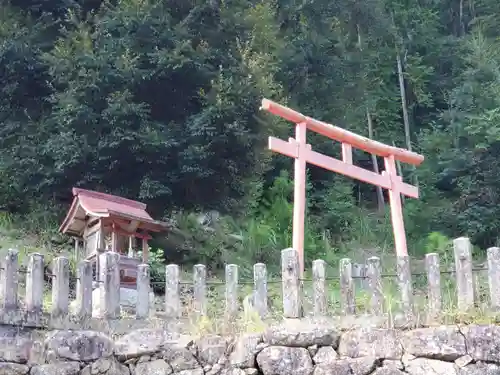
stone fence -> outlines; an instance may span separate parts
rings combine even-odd
[[[70,318],[76,321],[85,321],[93,316],[105,320],[118,320],[121,316],[119,258],[117,253],[107,252],[100,255],[99,268],[99,304],[97,316],[92,305],[93,276],[91,264],[86,260],[77,265],[76,294],[70,312],[70,267],[68,258],[60,257],[55,259],[52,269],[52,300],[48,311],[44,310],[44,258],[39,254],[30,254],[27,270],[21,273],[18,267],[18,253],[10,249],[0,265],[0,324],[45,325],[47,316],[53,321]],[[303,302],[303,281],[299,277],[298,253],[292,249],[286,249],[281,252],[282,274],[282,317],[287,318],[298,318],[304,315]],[[456,297],[458,310],[466,312],[475,305],[471,244],[467,238],[457,238],[453,243],[455,262],[454,277],[456,281]],[[441,313],[441,276],[439,255],[434,253],[425,256],[427,283],[427,320],[433,321]],[[377,256],[367,259],[365,280],[369,298],[369,313],[376,316],[384,314],[384,294],[382,288],[381,262]],[[326,277],[326,263],[322,260],[314,260],[312,268],[312,311],[308,313],[318,317],[327,315],[328,295],[328,283],[331,278]],[[166,266],[165,301],[165,313],[163,319],[175,321],[181,317],[181,283],[179,266],[172,264]],[[352,263],[349,259],[341,259],[339,266],[339,273],[336,278],[340,291],[340,302],[342,315],[356,315],[355,288]],[[412,280],[409,257],[398,257],[397,262],[397,283],[399,287],[401,315],[410,319],[414,313]],[[220,307],[220,315],[231,320],[239,311],[238,265],[230,264],[226,266],[225,300]],[[268,282],[266,264],[254,264],[253,292],[250,304],[263,319],[268,315]],[[143,264],[138,268],[137,289],[137,300],[134,319],[138,321],[145,320],[151,316],[150,284],[149,265]],[[489,301],[491,309],[497,311],[500,307],[500,248],[491,248],[487,250],[488,264]],[[207,274],[205,265],[195,265],[193,275],[193,315],[204,316],[207,310]],[[19,302],[18,285],[19,276],[26,274],[26,290],[24,304]]]
[[[210,335],[199,338],[180,335],[174,337],[165,330],[140,329],[114,339],[100,332],[92,331],[69,331],[61,330],[49,332],[37,342],[27,335],[0,333],[0,374],[17,375],[266,375],[494,375],[500,374],[500,327],[492,325],[442,326],[403,331],[373,326],[368,324],[343,330],[332,321],[309,321],[294,319],[267,328],[263,333],[251,333],[230,337]]]

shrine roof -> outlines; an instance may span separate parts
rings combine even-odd
[[[135,221],[140,223],[142,228],[153,231],[162,231],[168,228],[168,224],[153,219],[146,210],[147,207],[145,203],[140,202],[117,196],[94,191],[77,188],[73,188],[72,191],[74,198],[68,213],[59,229],[61,233],[75,234],[79,233],[84,229],[86,217],[105,218],[111,217],[131,221]]]

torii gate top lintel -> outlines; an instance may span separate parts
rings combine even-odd
[[[354,147],[373,154],[383,157],[388,157],[393,155],[395,159],[401,162],[417,166],[421,164],[424,160],[424,156],[408,150],[387,145],[377,141],[364,137],[341,128],[306,116],[294,110],[267,99],[262,99],[261,109],[283,118],[296,124],[305,123],[307,128],[312,131],[340,142],[347,143]]]
[[[400,148],[387,145],[315,119],[306,116],[294,110],[263,98],[261,108],[262,109],[296,124],[296,136],[287,142],[274,137],[269,137],[269,149],[294,158],[294,198],[293,221],[293,248],[299,252],[299,263],[301,275],[304,271],[304,244],[306,165],[308,163],[366,182],[379,186],[388,190],[395,243],[396,255],[401,256],[407,256],[407,248],[401,201],[401,194],[418,199],[418,188],[403,182],[402,177],[397,175],[396,160],[402,162],[417,166],[421,164],[424,159],[422,155]],[[307,129],[342,143],[342,160],[333,158],[314,151],[306,141]],[[353,165],[352,158],[352,146],[364,151],[384,158],[385,169],[381,174]]]

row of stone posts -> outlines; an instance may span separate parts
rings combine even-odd
[[[182,313],[180,290],[181,283],[179,265],[171,264],[166,267],[165,309],[166,317],[172,319],[177,319],[181,317]],[[253,283],[252,304],[254,309],[258,312],[260,316],[265,317],[268,309],[267,300],[267,269],[265,264],[261,263],[256,263],[253,268]],[[225,313],[228,318],[233,317],[238,313],[239,309],[238,295],[239,293],[239,283],[238,266],[234,264],[227,264],[225,270]],[[205,315],[207,312],[207,292],[206,265],[199,264],[194,266],[193,273],[193,313],[197,315]]]
[[[100,254],[98,286],[100,298],[98,316],[109,319],[120,318],[120,292],[119,253],[107,252]],[[287,318],[299,318],[303,313],[303,281],[299,277],[299,258],[296,250],[286,249],[281,252],[282,277],[283,315]],[[467,238],[457,238],[453,243],[458,310],[465,311],[474,306],[474,291],[471,244]],[[28,318],[36,321],[43,311],[44,275],[44,260],[42,254],[30,254],[26,275],[26,287],[25,308]],[[52,271],[52,302],[49,312],[53,318],[68,316],[70,301],[70,264],[67,258],[59,257],[54,260]],[[0,309],[5,312],[19,310],[18,291],[19,268],[17,251],[9,250],[3,259],[0,269]],[[82,319],[92,317],[92,295],[93,275],[91,263],[83,260],[77,265],[75,307],[73,314]],[[370,300],[368,314],[381,315],[384,311],[384,297],[382,283],[381,261],[377,256],[367,259],[365,282]],[[433,253],[425,256],[428,296],[428,314],[432,319],[441,313],[441,278],[439,254]],[[166,265],[165,302],[165,314],[167,319],[178,319],[182,316],[180,268],[177,264]],[[312,265],[313,314],[317,316],[327,315],[328,295],[326,264],[323,260],[315,260]],[[355,287],[351,259],[342,259],[339,264],[340,305],[342,315],[355,315]],[[409,317],[413,314],[413,296],[409,257],[398,257],[396,277],[400,291],[400,310]],[[253,291],[251,301],[254,308],[263,319],[268,314],[267,295],[267,270],[265,264],[259,263],[253,266]],[[207,274],[205,265],[197,264],[193,270],[193,313],[204,316],[207,312]],[[138,269],[136,318],[144,319],[150,316],[150,280],[149,265],[141,264]],[[228,264],[225,270],[225,313],[229,316],[235,316],[239,309],[238,294],[239,290],[238,265]],[[491,307],[500,310],[500,248],[490,248],[487,252]]]
[[[469,239],[464,237],[453,240],[453,251],[455,266],[452,272],[456,282],[456,306],[457,312],[465,312],[475,307],[476,300],[473,271],[472,246]],[[284,316],[290,318],[298,318],[302,312],[302,284],[299,278],[299,266],[298,253],[292,249],[282,250],[283,308]],[[442,312],[441,272],[440,265],[440,256],[436,253],[430,253],[425,255],[425,275],[427,279],[427,320],[437,320]],[[376,257],[367,258],[366,266],[365,283],[369,297],[368,313],[374,315],[380,315],[384,313],[384,294],[380,258]],[[412,318],[414,314],[414,308],[412,278],[409,256],[403,256],[396,259],[396,274],[387,276],[396,276],[399,292],[399,303],[401,312],[408,318]],[[350,259],[344,258],[339,263],[340,306],[342,315],[355,315],[355,279],[352,274],[353,266]],[[326,263],[322,260],[315,260],[312,264],[313,301],[313,313],[317,316],[326,315],[328,302],[327,297],[327,281],[325,267]],[[488,271],[488,279],[491,311],[500,311],[500,248],[492,247],[487,250],[487,261],[488,267],[479,271]]]
[[[66,257],[58,257],[53,260],[52,274],[45,275],[44,259],[42,255],[37,253],[31,253],[29,257],[27,268],[25,273],[26,279],[26,290],[24,304],[24,310],[27,320],[32,323],[39,322],[42,316],[45,284],[44,276],[48,276],[52,279],[50,317],[59,318],[67,317],[69,313],[70,297],[70,263]],[[118,266],[119,254],[108,252],[100,255],[100,261],[101,317],[114,318],[119,315],[119,271]],[[19,290],[19,278],[21,274],[18,262],[18,254],[16,250],[8,249],[6,256],[2,259],[0,271],[0,307],[3,313],[10,313],[11,317],[15,311],[20,311],[18,298]],[[91,261],[82,261],[77,266],[75,309],[72,314],[81,319],[89,319],[92,315],[92,291],[93,275]],[[138,280],[138,284],[144,283],[149,290],[149,274],[146,269],[147,277]],[[137,315],[144,314],[144,309],[138,309]],[[138,288],[144,288],[144,285],[138,285]]]

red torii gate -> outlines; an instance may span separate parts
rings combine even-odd
[[[283,118],[296,124],[296,131],[295,138],[290,138],[288,142],[274,137],[269,137],[269,149],[287,156],[295,158],[294,169],[293,247],[299,254],[300,272],[302,278],[304,270],[304,235],[306,192],[306,162],[383,188],[388,190],[396,252],[398,256],[407,256],[407,246],[400,193],[417,199],[419,195],[418,187],[403,182],[402,177],[397,175],[396,160],[417,166],[422,163],[424,159],[422,155],[378,142],[326,123],[306,116],[296,111],[267,99],[263,99],[261,109]],[[306,141],[306,133],[307,129],[342,143],[342,161],[314,151]],[[365,169],[352,164],[352,147],[357,148],[384,158],[385,170],[380,174]]]

